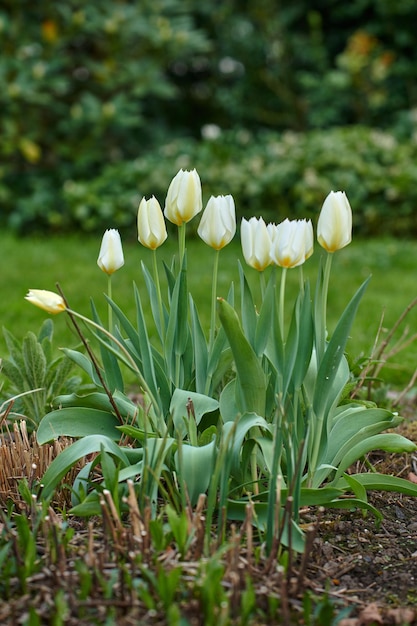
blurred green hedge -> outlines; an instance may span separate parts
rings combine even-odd
[[[105,0],[95,3],[78,0],[3,0],[0,6],[0,82],[0,224],[22,232],[79,230],[90,231],[112,226],[131,229],[141,195],[155,194],[162,204],[168,184],[179,168],[196,167],[202,178],[206,200],[210,194],[233,193],[240,215],[263,214],[276,220],[288,215],[315,215],[329,189],[345,189],[355,210],[357,231],[367,235],[385,232],[414,234],[416,171],[417,49],[415,45],[416,1],[358,0],[340,4],[331,0],[285,0],[278,5],[274,0],[231,0],[224,2],[209,0]]]
[[[155,195],[163,206],[168,185],[178,169],[197,168],[202,181],[204,202],[212,195],[230,193],[234,196],[239,216],[263,215],[267,220],[278,221],[286,217],[310,217],[315,221],[324,198],[330,190],[345,190],[353,208],[356,235],[417,235],[417,140],[400,141],[393,134],[357,126],[302,133],[288,132],[281,134],[266,131],[256,135],[246,131],[222,133],[216,138],[197,141],[189,139],[175,140],[133,160],[107,164],[97,176],[86,179],[67,179],[61,186],[54,189],[47,178],[35,177],[34,193],[24,200],[26,213],[18,210],[10,215],[9,223],[24,230],[26,217],[29,225],[31,212],[41,210],[44,222],[52,230],[74,229],[92,231],[113,227],[135,231],[136,213],[141,197]]]

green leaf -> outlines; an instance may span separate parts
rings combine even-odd
[[[74,407],[55,410],[45,415],[41,421],[37,431],[37,441],[41,445],[63,436],[79,438],[95,434],[108,437],[109,439],[116,440],[120,440],[120,432],[115,428],[119,423],[115,415],[106,411],[102,411],[95,409],[80,407]]]
[[[75,393],[57,396],[54,400],[54,407],[60,408],[81,407],[91,408],[109,412],[114,411],[107,394],[100,392],[94,392],[86,395],[79,395]],[[121,415],[131,422],[138,410],[136,405],[122,393],[117,392],[112,396]]]
[[[265,410],[267,384],[265,375],[259,360],[253,349],[243,333],[243,330],[236,312],[224,299],[218,299],[218,308],[220,320],[227,335],[234,358],[237,373],[238,383],[238,402],[242,412],[253,412],[264,416]]]
[[[98,330],[94,334],[100,336],[100,351],[102,363],[105,374],[105,380],[107,385],[111,392],[118,390],[123,391],[124,387],[123,379],[118,361],[114,353],[114,347],[106,334]],[[91,305],[93,321],[104,328],[93,301],[91,299]],[[106,298],[109,302],[109,298],[106,295]]]
[[[412,452],[417,449],[417,445],[412,442],[401,435],[394,433],[387,433],[385,434],[379,434],[369,437],[353,446],[345,455],[340,462],[336,475],[332,483],[334,485],[343,472],[356,461],[369,452],[373,450],[382,450],[394,453]]]
[[[188,411],[193,410],[197,426],[205,414],[215,411],[219,408],[219,402],[211,397],[198,393],[176,388],[171,399],[170,411],[175,428],[181,437],[185,435],[186,431],[183,418],[192,419],[188,417]]]
[[[120,459],[123,465],[128,466],[129,462],[128,458],[120,447],[116,443],[106,436],[94,434],[82,438],[63,450],[53,461],[42,478],[41,499],[48,499],[53,493],[56,488],[67,473],[78,461],[91,454],[96,452],[100,452],[102,448]]]
[[[190,294],[189,298],[190,302],[191,326],[192,330],[191,337],[193,347],[195,367],[195,388],[197,392],[201,393],[205,392],[208,375],[208,356],[207,343],[201,324],[196,306]]]
[[[242,326],[245,336],[252,347],[255,347],[255,335],[257,324],[257,317],[256,310],[251,291],[242,267],[240,262],[238,263],[241,291],[241,306]]]
[[[341,316],[333,335],[326,348],[322,360],[318,365],[317,377],[315,383],[315,389],[313,403],[314,412],[318,416],[325,416],[336,401],[345,383],[343,381],[345,376],[341,376],[340,368],[344,354],[345,347],[358,306],[370,279],[368,278],[360,287],[349,303]],[[347,365],[346,372],[347,377],[349,374],[349,369]]]
[[[383,491],[391,491],[404,494],[405,495],[417,497],[417,484],[405,479],[394,476],[371,472],[350,475],[350,478],[352,478],[363,486],[368,491],[372,490]],[[336,487],[346,490],[350,488],[345,476],[341,476],[336,484]]]
[[[182,480],[186,486],[191,505],[196,505],[199,495],[206,492],[209,486],[212,476],[214,465],[216,449],[215,444],[215,439],[208,444],[200,447],[183,444],[178,449],[174,456],[175,464],[178,472]]]

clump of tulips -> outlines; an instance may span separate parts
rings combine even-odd
[[[362,507],[380,515],[367,501],[366,489],[392,489],[417,495],[417,487],[402,479],[376,474],[348,474],[349,466],[372,450],[411,451],[417,446],[392,430],[402,419],[386,409],[365,406],[345,397],[351,375],[344,351],[357,309],[366,288],[367,280],[353,296],[332,332],[327,328],[326,315],[332,256],[351,242],[353,213],[344,192],[329,192],[318,217],[317,240],[325,252],[319,267],[314,296],[303,276],[303,264],[313,255],[314,243],[312,221],[284,219],[280,224],[266,224],[262,218],[241,219],[240,234],[243,256],[250,270],[259,272],[262,300],[256,308],[245,272],[239,265],[241,311],[235,309],[233,287],[224,299],[217,295],[217,280],[220,251],[233,240],[236,232],[235,202],[230,194],[209,198],[196,231],[203,241],[214,249],[210,328],[203,329],[197,307],[187,287],[186,225],[202,211],[202,187],[197,171],[179,171],[169,186],[163,211],[156,197],[140,201],[137,219],[139,243],[152,250],[152,272],[142,265],[158,340],[152,342],[140,293],[134,289],[137,314],[133,324],[111,297],[111,277],[124,263],[122,244],[117,230],[105,231],[97,265],[109,276],[108,303],[110,320],[105,328],[94,311],[90,320],[71,309],[63,295],[32,288],[26,299],[52,314],[66,311],[84,343],[87,353],[65,351],[91,378],[96,390],[87,396],[58,396],[55,410],[43,417],[36,436],[41,444],[64,434],[78,440],[62,452],[43,477],[41,495],[49,498],[69,467],[95,452],[94,460],[81,470],[82,478],[74,486],[74,512],[82,516],[100,512],[100,487],[92,481],[86,491],[84,484],[99,461],[113,475],[102,480],[112,484],[117,506],[122,509],[128,481],[133,481],[140,507],[150,501],[156,511],[158,494],[170,492],[175,501],[196,503],[201,493],[207,494],[207,527],[217,509],[221,529],[223,514],[232,519],[245,519],[248,506],[255,510],[252,518],[264,533],[267,547],[291,541],[294,548],[303,550],[304,533],[298,523],[301,506]],[[166,270],[168,297],[162,296],[156,252],[167,238],[165,218],[177,226],[179,250],[176,264]],[[300,290],[289,311],[285,298],[287,270],[299,271]],[[126,394],[121,364],[135,374],[140,392],[139,403]],[[78,323],[80,319],[90,327],[102,357],[98,360]],[[161,475],[165,485],[161,493]]]

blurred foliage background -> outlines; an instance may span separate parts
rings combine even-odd
[[[284,217],[315,216],[329,190],[345,189],[354,209],[356,234],[417,235],[417,48],[416,44],[417,3],[413,0],[256,0],[102,0],[96,3],[79,0],[44,1],[3,0],[0,9],[0,34],[2,45],[0,60],[0,223],[22,233],[79,230],[96,232],[111,226],[133,231],[140,197],[155,194],[163,205],[167,186],[180,167],[199,169],[206,201],[210,194],[233,193],[240,216],[260,214],[276,222]]]

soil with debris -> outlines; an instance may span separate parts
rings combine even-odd
[[[233,615],[225,621],[218,620],[218,624],[242,625],[307,624],[318,626],[337,624],[341,626],[367,626],[383,624],[417,625],[417,499],[394,493],[371,492],[368,499],[384,516],[379,524],[370,512],[356,511],[327,510],[322,514],[314,509],[303,511],[303,523],[317,529],[306,566],[294,558],[291,577],[283,579],[282,571],[273,564],[269,568],[262,559],[257,561],[246,552],[247,539],[244,535],[224,559],[226,566],[223,584],[229,595]],[[26,590],[19,592],[17,581],[10,580],[10,593],[7,600],[0,599],[0,623],[5,625],[26,624],[65,624],[69,626],[112,623],[124,626],[131,624],[166,625],[170,624],[163,609],[149,611],[141,601],[128,594],[120,577],[116,579],[111,599],[106,599],[105,594],[94,588],[81,604],[77,591],[82,573],[73,565],[80,556],[87,564],[93,559],[108,579],[119,561],[135,551],[131,530],[122,538],[118,547],[111,538],[111,532],[104,532],[99,519],[92,534],[92,522],[73,520],[75,535],[61,557],[51,565],[53,555],[44,554],[45,564],[41,572],[27,580]],[[191,589],[198,570],[199,556],[194,552],[185,563],[174,549],[148,562],[151,569],[155,567],[155,561],[167,568],[181,565],[189,594],[185,594],[180,602],[183,619],[179,623],[194,626],[205,626],[199,610],[199,596]],[[393,455],[377,453],[367,459],[378,472],[399,476],[417,483],[417,455]],[[240,611],[242,594],[248,572],[252,578],[259,610],[256,617],[240,621]],[[313,599],[313,608],[319,599],[326,596],[333,606],[333,618],[312,617],[306,621],[302,602],[307,592]],[[417,422],[407,421],[402,433],[417,442]],[[269,614],[272,597],[277,601],[276,615]],[[62,605],[62,620],[55,614],[59,601]],[[110,609],[114,610],[114,621],[108,622]],[[345,615],[339,620],[331,621],[345,610]],[[352,471],[365,471],[359,464]]]

